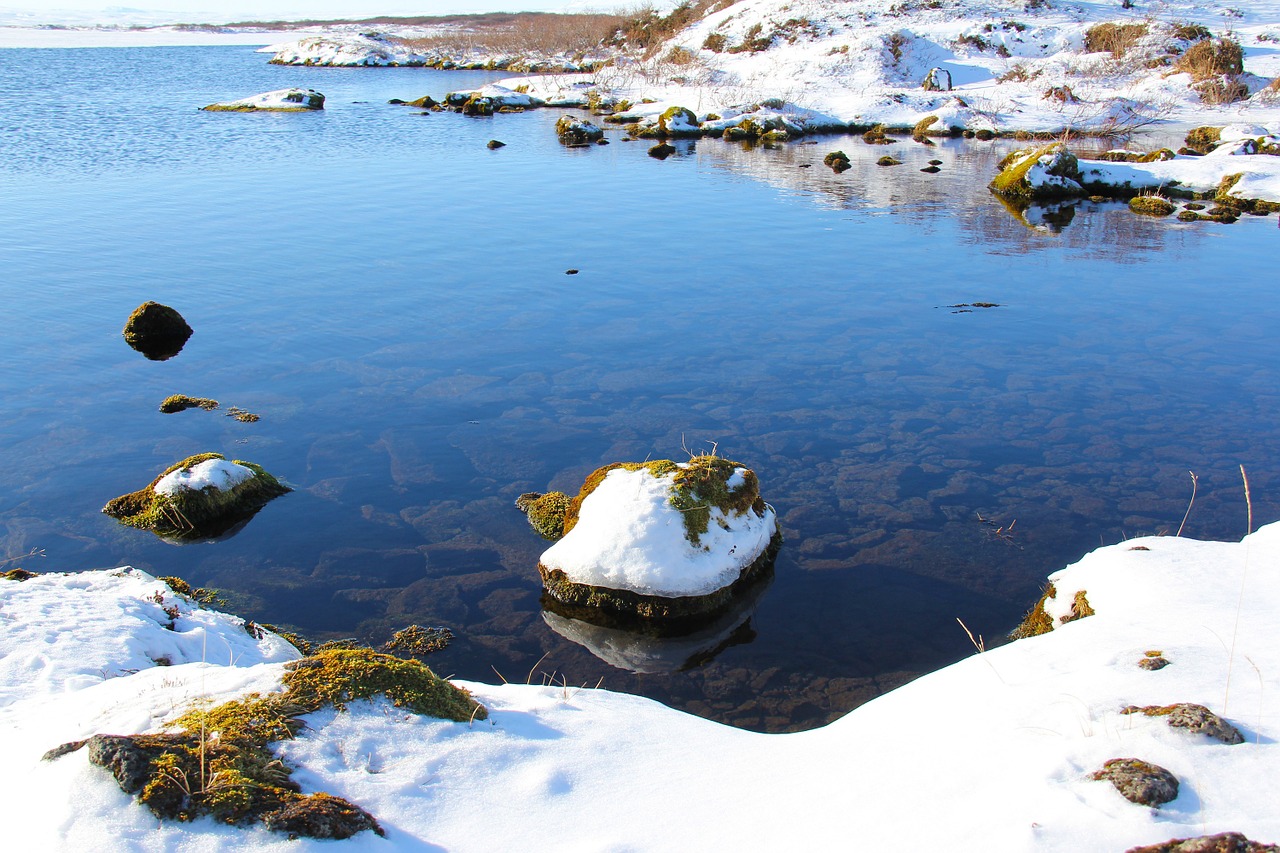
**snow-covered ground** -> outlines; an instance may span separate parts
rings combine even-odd
[[[0,583],[0,793],[8,839],[24,850],[435,850],[940,849],[964,851],[1113,850],[1234,829],[1264,843],[1280,841],[1280,815],[1271,781],[1280,777],[1280,572],[1279,522],[1233,544],[1150,537],[1103,547],[1052,576],[1057,592],[1049,611],[1059,617],[1082,589],[1096,614],[964,660],[860,707],[829,726],[805,733],[766,735],[732,729],[635,697],[602,690],[466,683],[492,716],[472,725],[419,718],[380,701],[353,703],[350,712],[316,711],[301,736],[276,747],[306,791],[326,790],[368,808],[387,831],[385,839],[366,833],[344,842],[291,841],[260,828],[231,828],[203,819],[190,824],[160,823],[79,752],[42,762],[46,749],[94,734],[152,731],[196,700],[278,689],[283,662],[297,654],[272,634],[256,641],[237,618],[203,610],[136,569],[56,574]],[[1142,759],[1170,770],[1181,784],[1177,798],[1158,809],[1133,804],[1091,773],[1117,757]],[[1121,714],[1125,706],[1179,703],[1207,705],[1239,728],[1245,742],[1233,745],[1167,726],[1162,718]],[[1170,664],[1154,672],[1138,665],[1156,651]]]

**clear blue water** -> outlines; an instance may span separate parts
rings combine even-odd
[[[323,638],[354,635],[377,642],[407,623],[449,626],[459,639],[431,661],[436,670],[469,678],[554,679],[638,692],[734,725],[770,730],[808,728],[971,649],[955,617],[990,639],[1006,632],[1034,600],[1045,575],[1102,543],[1179,526],[1195,470],[1201,485],[1186,533],[1203,538],[1239,538],[1246,524],[1238,464],[1249,469],[1256,520],[1280,516],[1276,216],[1191,225],[1137,218],[1119,204],[1083,202],[1059,232],[1027,228],[983,188],[1005,146],[960,141],[890,148],[906,165],[885,170],[872,164],[886,150],[844,137],[765,150],[703,140],[660,163],[635,142],[567,151],[554,141],[554,110],[476,119],[388,106],[385,101],[474,87],[496,75],[419,69],[278,69],[248,48],[0,51],[0,280],[4,357],[0,372],[0,535],[5,556],[45,552],[7,565],[56,572],[127,564],[221,588],[237,613]],[[535,566],[543,545],[511,503],[520,492],[556,488],[573,493],[590,470],[609,461],[680,456],[710,445],[755,469],[787,535],[772,584],[724,622],[687,641],[653,644],[543,618]],[[227,541],[176,548],[99,514],[107,499],[142,486],[171,462],[203,450],[255,461],[296,487]],[[119,333],[130,310],[147,299],[175,306],[196,330],[179,357],[152,363],[128,348]],[[290,85],[314,87],[329,97],[323,114],[207,115],[195,107]],[[199,410],[164,416],[156,406],[172,392],[211,397],[262,415],[254,425]],[[854,156],[855,168],[837,177],[820,163],[836,147]],[[946,306],[978,300],[1001,306],[959,314]],[[945,162],[939,176],[917,172],[933,156]]]

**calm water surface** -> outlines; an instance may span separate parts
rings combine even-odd
[[[1043,211],[1016,218],[983,189],[1003,148],[979,143],[895,144],[902,167],[874,166],[886,149],[839,137],[764,150],[704,140],[659,163],[637,142],[566,151],[554,141],[553,110],[480,119],[387,106],[386,101],[475,87],[497,75],[412,69],[288,69],[240,47],[0,51],[0,283],[5,360],[0,368],[0,532],[5,557],[45,550],[18,563],[39,572],[131,565],[222,589],[235,612],[322,638],[354,635],[377,643],[408,623],[449,626],[459,639],[431,662],[438,671],[472,679],[563,680],[637,692],[734,725],[770,731],[813,727],[908,679],[971,653],[956,617],[989,639],[1004,634],[1034,599],[1045,575],[1094,547],[1136,534],[1177,530],[1196,471],[1201,486],[1186,532],[1201,538],[1239,538],[1246,521],[1237,465],[1249,468],[1257,520],[1280,517],[1276,217],[1247,218],[1232,227],[1138,219],[1119,204],[1083,202],[1041,227]],[[544,546],[511,503],[524,490],[576,491],[586,473],[608,461],[681,456],[711,447],[756,469],[787,536],[772,584],[700,634],[659,644],[542,614],[535,563]],[[100,515],[101,506],[184,456],[210,450],[260,463],[295,487],[225,542],[176,547]],[[196,330],[182,354],[152,363],[125,346],[119,331],[132,308],[150,298],[176,307]],[[316,87],[329,97],[321,115],[201,114],[196,106],[292,85]],[[254,425],[200,410],[164,416],[156,406],[172,392],[211,397],[262,415]],[[836,147],[854,156],[855,168],[837,177],[820,163]],[[946,306],[978,301],[1000,304],[964,314]],[[938,176],[918,172],[930,157],[944,160]]]

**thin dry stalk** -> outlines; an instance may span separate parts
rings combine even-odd
[[[977,651],[979,655],[987,664],[1003,685],[1006,683],[994,666],[985,656],[985,645],[980,634],[976,640],[974,635],[961,619],[957,616],[956,620],[960,625]]]
[[[532,676],[538,669],[541,663],[549,656],[550,652],[548,651],[541,657],[538,660],[533,666],[529,672],[526,680],[526,684],[532,684]]]
[[[1247,535],[1244,541],[1245,547],[1245,558],[1242,572],[1241,583],[1228,659],[1228,669],[1225,682],[1224,692],[1223,713],[1227,712],[1229,697],[1229,693],[1239,626],[1245,593],[1251,544]],[[1252,508],[1249,484],[1244,466],[1241,463],[1240,468],[1244,485],[1248,516],[1247,530],[1250,535],[1252,531]]]
[[[1193,488],[1190,500],[1182,521],[1175,536],[1180,537],[1190,513],[1196,496],[1198,481],[1198,477],[1194,473],[1189,471],[1192,480]]]

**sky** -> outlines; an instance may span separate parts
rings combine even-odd
[[[0,25],[91,24],[147,25],[170,23],[224,23],[246,20],[267,20],[361,18],[387,15],[402,16],[432,15],[468,12],[520,11],[579,11],[589,9],[610,9],[622,4],[621,0],[465,0],[138,0],[129,4],[113,3],[108,0],[19,0],[15,2],[0,1]]]

